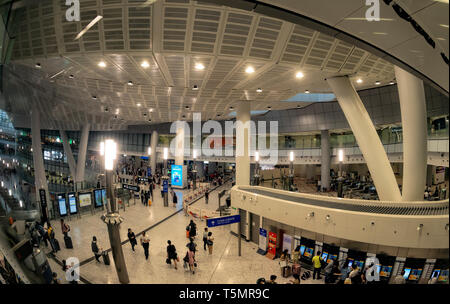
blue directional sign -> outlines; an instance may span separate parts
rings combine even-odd
[[[217,218],[207,219],[207,226],[210,227],[214,227],[218,226],[227,225],[240,222],[240,215],[232,215],[234,216],[221,217]]]
[[[165,179],[163,181],[163,193],[167,193],[168,191],[168,181],[169,180]]]

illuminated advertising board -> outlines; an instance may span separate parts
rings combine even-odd
[[[73,192],[69,193],[68,192],[69,204],[69,208],[70,214],[76,214],[78,210],[77,209],[76,198],[76,194]]]
[[[83,207],[91,206],[92,202],[91,193],[79,193],[79,202],[80,208]]]
[[[67,214],[66,196],[65,193],[60,193],[62,194],[58,194],[57,197],[58,204],[60,216],[66,216]]]
[[[179,165],[172,165],[171,168],[171,182],[172,186],[176,186],[183,187],[183,166]]]

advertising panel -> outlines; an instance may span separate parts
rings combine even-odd
[[[80,208],[83,207],[91,206],[92,202],[91,195],[91,193],[79,193],[79,202]]]
[[[102,202],[104,206],[107,206],[107,198],[106,189],[102,189],[101,192],[102,198]]]
[[[76,214],[78,210],[77,208],[76,199],[76,194],[73,192],[69,193],[68,194],[69,204],[69,208],[70,214]]]
[[[267,230],[262,228],[259,228],[259,249],[266,251],[267,249]]]
[[[65,193],[62,193],[57,195],[58,204],[60,216],[66,216],[67,214],[66,196]]]
[[[292,242],[292,236],[285,234],[283,234],[283,243],[282,250],[288,250],[288,253],[291,254]]]
[[[267,256],[273,258],[276,254],[276,248],[277,238],[277,234],[273,232],[269,232],[268,252]]]
[[[183,186],[183,166],[179,165],[172,165],[171,168],[171,182],[172,186],[184,187]]]
[[[95,207],[97,208],[102,206],[103,205],[102,196],[102,190],[100,189],[95,189],[94,191],[94,195]]]

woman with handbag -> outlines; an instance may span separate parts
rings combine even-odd
[[[207,243],[208,248],[209,252],[209,255],[211,255],[213,250],[213,245],[214,237],[212,236],[212,232],[208,232]]]
[[[168,240],[167,243],[168,243],[167,250],[167,261],[166,259],[167,264],[171,264],[171,261],[175,262],[174,263],[175,268],[177,271],[177,263],[178,259],[175,246],[173,244],[172,245],[170,240]]]

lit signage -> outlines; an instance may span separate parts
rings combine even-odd
[[[172,186],[178,186],[182,187],[183,185],[183,166],[179,165],[172,165],[171,168],[171,182]]]

